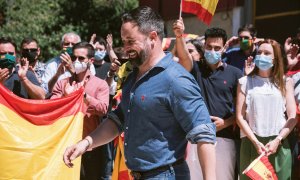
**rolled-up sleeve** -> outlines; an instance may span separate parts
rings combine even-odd
[[[199,125],[191,130],[187,135],[186,138],[189,141],[193,144],[195,144],[199,142],[215,143],[216,141],[216,128],[214,123],[211,123],[207,124],[203,124]]]
[[[124,117],[120,104],[117,109],[111,112],[109,112],[107,116],[108,116],[108,119],[112,120],[117,126],[117,127],[119,131],[119,133],[122,133],[124,129],[123,126],[124,128]]]
[[[191,143],[203,142],[214,143],[216,142],[216,129],[215,124],[211,121],[209,113],[200,92],[200,89],[193,77],[187,76],[180,76],[174,80],[171,85],[170,90],[170,106],[176,119],[187,134],[186,137]]]

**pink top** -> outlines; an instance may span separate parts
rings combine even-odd
[[[90,77],[89,78],[85,86],[85,93],[90,96],[87,99],[88,103],[89,104],[85,106],[86,113],[84,119],[83,133],[83,137],[87,136],[90,133],[98,126],[102,117],[107,113],[109,101],[109,88],[107,82],[93,75],[88,70],[87,74],[88,73],[86,77]],[[59,98],[63,97],[66,83],[72,80],[69,77],[58,81],[55,85],[53,89],[51,99]],[[72,82],[69,83],[72,84]]]

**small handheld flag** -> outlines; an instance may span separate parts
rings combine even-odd
[[[269,161],[267,155],[266,157],[265,153],[263,153],[257,158],[244,170],[243,174],[245,174],[250,178],[253,180],[278,180],[277,176],[272,165]]]

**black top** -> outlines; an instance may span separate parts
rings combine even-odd
[[[94,64],[95,69],[96,73],[95,76],[100,78],[104,80],[106,79],[108,71],[109,71],[111,64],[112,63],[109,63],[105,61],[104,60],[104,64],[100,65]]]
[[[15,69],[6,81],[5,80],[4,86],[8,88],[10,90],[15,94],[20,97],[27,99],[31,99],[30,98],[23,84],[20,80],[18,74],[18,67],[15,67]],[[35,85],[40,86],[40,84],[37,78],[33,72],[28,70],[26,75],[29,81],[30,81]]]
[[[194,62],[194,65],[191,73],[192,73],[199,85],[201,89],[201,93],[203,97],[208,109],[211,116],[216,116],[221,118],[226,119],[233,115],[235,107],[234,102],[234,98],[236,95],[236,91],[237,87],[238,79],[242,77],[242,72],[237,68],[232,66],[225,63],[214,71],[211,70],[205,63],[199,64],[198,62]],[[229,126],[229,127],[217,132],[217,137],[223,137],[233,139],[238,136],[235,132],[233,126]]]

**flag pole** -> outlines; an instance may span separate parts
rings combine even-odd
[[[180,0],[180,7],[179,20],[182,16],[182,0]]]

